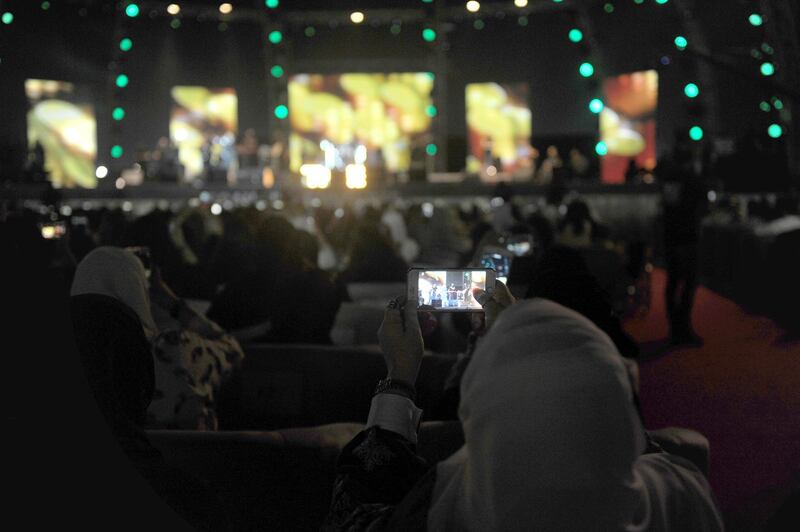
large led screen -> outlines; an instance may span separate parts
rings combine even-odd
[[[237,129],[237,95],[233,88],[214,89],[198,86],[175,86],[171,91],[173,103],[170,122],[170,138],[178,149],[179,159],[184,168],[184,179],[190,181],[200,176],[208,165],[218,168],[228,168],[235,159],[235,137]]]
[[[601,180],[606,183],[623,183],[631,161],[633,161],[637,169],[653,170],[656,163],[656,113],[658,94],[658,73],[654,70],[647,70],[604,79],[603,88],[605,106],[600,115],[600,138],[605,144],[608,150],[601,162]]]
[[[531,168],[532,158],[532,149],[530,144],[531,130],[531,111],[528,104],[528,86],[524,83],[475,83],[466,85],[466,112],[468,132],[468,144],[467,171],[471,173],[480,173],[483,180],[489,180],[499,172],[515,173]]]
[[[303,165],[324,167],[328,170],[352,168],[378,168],[394,173],[407,172],[411,166],[412,153],[425,152],[419,149],[427,141],[433,117],[436,111],[432,104],[433,75],[429,73],[347,73],[332,75],[300,74],[292,76],[289,81],[289,115],[291,126],[289,149],[290,170],[299,173]]]
[[[95,113],[87,89],[62,81],[28,79],[25,83],[25,90],[29,105],[27,116],[27,132],[29,148],[35,153],[44,153],[44,167],[54,187],[82,187],[91,188],[97,185],[95,174],[95,162],[97,150]]]

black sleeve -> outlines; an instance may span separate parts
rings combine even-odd
[[[376,427],[371,427],[357,435],[343,450],[337,462],[337,473],[330,510],[322,529],[326,531],[344,531],[379,530],[385,528],[397,505],[407,495],[428,469],[428,465],[423,458],[417,455],[415,445],[396,433]]]

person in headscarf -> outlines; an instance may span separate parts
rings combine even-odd
[[[155,324],[149,310],[149,300],[143,266],[131,252],[113,248],[99,248],[88,255],[78,266],[72,290],[70,307],[75,341],[82,361],[89,386],[102,415],[115,439],[141,476],[145,478],[159,496],[198,530],[217,530],[223,522],[219,517],[219,503],[206,484],[167,464],[161,454],[149,441],[144,430],[148,408],[155,389],[155,368],[148,338],[156,334]]]
[[[391,302],[378,335],[392,382],[380,384],[373,399],[366,430],[355,437],[340,455],[331,508],[323,529],[332,530],[590,531],[718,531],[724,528],[706,478],[690,461],[649,445],[633,404],[633,397],[626,369],[612,341],[588,319],[554,302],[539,297],[503,309],[493,297],[479,293],[475,295],[483,303],[490,329],[481,341],[462,381],[459,414],[465,440],[463,447],[432,469],[415,452],[416,432],[421,412],[414,404],[414,384],[423,352],[416,304]]]
[[[89,294],[102,294],[123,302],[136,313],[155,358],[154,370],[155,382],[145,422],[147,428],[159,428],[201,430],[217,430],[216,399],[223,382],[240,363],[244,355],[236,339],[226,333],[217,325],[194,311],[164,283],[157,267],[153,267],[150,280],[142,263],[133,252],[122,248],[100,247],[88,254],[80,264],[73,281],[72,295]]]

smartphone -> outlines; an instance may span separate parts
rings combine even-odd
[[[38,226],[40,226],[41,234],[43,238],[48,240],[57,239],[61,238],[66,232],[66,227],[65,222],[61,221],[43,223]]]
[[[152,270],[152,261],[149,248],[141,246],[139,247],[127,247],[126,249],[134,254],[141,262],[144,268],[146,276],[149,280]]]
[[[481,267],[493,269],[495,271],[496,279],[507,285],[507,282],[513,258],[513,256],[510,252],[498,247],[492,247],[486,246],[483,250],[478,261]]]
[[[427,269],[415,268],[409,270],[407,281],[407,297],[411,300],[416,299],[419,305],[428,307],[427,311],[440,312],[482,312],[482,307],[474,298],[472,290],[478,288],[485,290],[490,294],[494,291],[495,275],[495,270],[487,268],[465,268],[453,269],[433,268]]]
[[[533,238],[531,235],[511,235],[506,241],[506,249],[517,257],[524,256],[528,256],[532,254],[534,245]]]

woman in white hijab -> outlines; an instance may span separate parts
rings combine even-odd
[[[629,377],[618,352],[609,338],[586,318],[551,301],[537,298],[516,304],[504,311],[481,341],[462,380],[459,414],[465,437],[464,447],[426,473],[422,462],[407,455],[415,451],[416,427],[421,413],[413,403],[413,386],[422,350],[415,305],[410,301],[403,310],[391,303],[379,334],[391,380],[401,379],[400,385],[382,384],[374,398],[366,430],[354,439],[340,458],[332,508],[325,528],[333,530],[530,531],[568,530],[629,531],[715,531],[724,528],[708,484],[702,473],[688,460],[662,452],[647,452],[645,434],[633,404]],[[498,309],[498,296],[487,300],[485,294],[477,294],[492,321]],[[498,283],[499,299],[510,301],[503,286]]]

